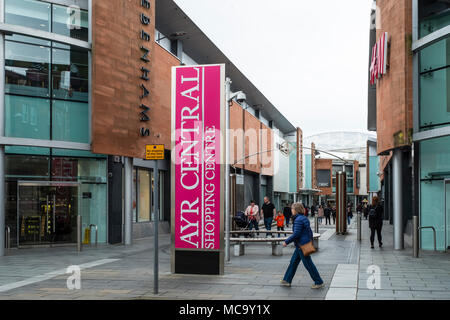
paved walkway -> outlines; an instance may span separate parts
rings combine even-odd
[[[326,285],[318,290],[311,289],[312,282],[304,267],[300,265],[291,288],[281,287],[279,281],[283,276],[293,251],[292,247],[284,248],[282,257],[271,256],[272,249],[270,244],[248,244],[244,257],[232,257],[231,263],[225,265],[225,276],[175,275],[170,273],[170,238],[167,234],[160,237],[160,266],[159,295],[153,295],[153,238],[136,241],[131,247],[117,246],[101,246],[97,248],[86,248],[78,255],[74,247],[66,248],[12,250],[9,256],[0,258],[0,299],[207,299],[240,300],[315,299],[450,299],[450,255],[441,253],[421,253],[421,258],[413,259],[411,249],[394,252],[392,244],[392,227],[388,225],[383,229],[384,248],[369,249],[367,221],[363,221],[363,240],[360,244],[357,240],[354,220],[346,236],[337,236],[329,226],[321,226],[320,231],[323,237],[320,241],[320,250],[312,257]],[[69,276],[65,271],[70,265],[79,265],[81,270],[81,290],[67,290],[67,280]],[[380,271],[375,275],[367,273],[368,268],[374,265],[370,270]],[[370,291],[369,287],[377,288]]]

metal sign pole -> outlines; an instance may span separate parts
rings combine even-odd
[[[158,160],[155,160],[154,181],[154,294],[158,294],[158,284],[159,286],[158,280],[159,268],[158,253],[159,249],[158,236],[159,211],[159,179]]]

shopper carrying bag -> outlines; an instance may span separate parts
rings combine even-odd
[[[304,206],[300,203],[295,203],[292,205],[293,233],[283,244],[284,247],[293,242],[295,245],[295,250],[293,254],[288,268],[283,279],[279,281],[284,286],[290,287],[300,261],[302,261],[314,282],[312,289],[318,289],[323,287],[324,283],[320,275],[311,258],[311,254],[316,251],[312,243],[313,235],[310,226],[309,219],[304,216]]]

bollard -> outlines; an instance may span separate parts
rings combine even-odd
[[[6,226],[5,231],[5,244],[6,252],[9,252],[9,250],[11,247],[11,230],[9,226]]]
[[[319,229],[318,218],[316,215],[314,218],[314,228],[315,232],[314,230],[315,233],[319,233]]]
[[[91,236],[91,229],[94,228],[95,232],[95,246],[97,249],[98,243],[98,229],[97,225],[93,224],[92,223],[89,227],[90,234]],[[90,237],[89,240],[90,246],[92,246],[92,242],[90,241]]]
[[[362,236],[361,223],[361,213],[358,212],[357,215],[357,240],[360,241],[362,240]]]
[[[419,217],[417,216],[413,216],[413,256],[414,258],[418,258],[419,256]]]
[[[82,248],[82,217],[83,216],[79,215],[77,217],[77,252],[81,252]]]

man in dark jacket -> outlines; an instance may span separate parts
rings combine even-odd
[[[284,218],[285,216],[285,221],[286,227],[289,227],[289,223],[291,218],[291,210],[290,206],[286,206],[285,208],[284,206],[283,212]]]
[[[375,196],[372,200],[372,204],[369,209],[369,227],[371,230],[370,243],[371,241],[371,247],[373,250],[374,246],[375,232],[377,233],[377,237],[380,249],[382,246],[382,237],[381,232],[383,224],[383,208],[379,203],[379,198]]]

